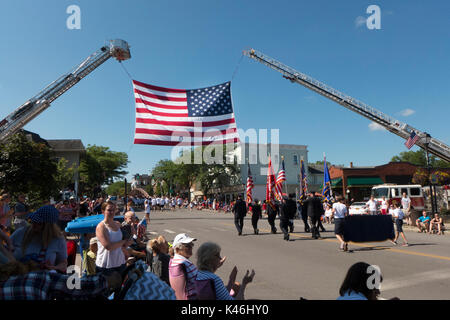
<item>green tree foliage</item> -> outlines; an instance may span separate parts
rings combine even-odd
[[[402,152],[398,155],[394,156],[391,160],[391,162],[408,162],[418,166],[427,167],[426,155],[425,150],[421,149],[415,151],[410,151]],[[433,155],[430,155],[429,159],[430,161],[430,167],[435,168],[450,168],[450,163],[446,161],[439,159]]]
[[[128,159],[128,155],[123,152],[118,152],[110,151],[108,147],[92,145],[88,145],[85,155],[81,161],[79,169],[80,177],[80,188],[85,193],[90,193],[94,196],[101,190],[101,186],[105,184],[112,184],[115,179],[123,178],[127,172],[123,169],[127,167]]]
[[[108,195],[115,195],[121,197],[125,196],[125,183],[122,179],[122,181],[117,181],[107,186],[105,190]],[[130,192],[131,188],[131,183],[127,183],[127,189],[128,193]]]
[[[13,197],[22,192],[28,195],[30,205],[34,209],[46,202],[52,197],[57,197],[59,192],[57,182],[55,178],[58,174],[56,161],[51,158],[51,150],[45,144],[29,141],[23,133],[17,133],[10,139],[6,143],[0,144],[0,189],[3,189],[11,193]]]
[[[61,158],[57,163],[57,171],[55,175],[55,182],[58,189],[59,190],[63,190],[71,185],[74,181],[74,175],[77,169],[76,165],[74,163],[71,167],[67,167],[68,160],[64,159],[66,158]]]

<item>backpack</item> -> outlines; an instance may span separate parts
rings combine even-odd
[[[213,279],[208,279],[204,280],[196,280],[196,284],[197,298],[199,300],[216,300],[216,294],[215,290],[214,281]]]

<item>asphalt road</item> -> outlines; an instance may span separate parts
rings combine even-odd
[[[295,219],[295,229],[290,242],[284,241],[281,233],[272,235],[266,218],[259,221],[260,235],[254,235],[249,215],[245,220],[243,236],[238,236],[234,224],[233,215],[220,212],[178,209],[175,211],[152,211],[150,224],[148,231],[151,238],[161,234],[170,242],[179,233],[187,233],[197,239],[191,260],[196,264],[196,250],[202,242],[211,241],[218,243],[222,249],[222,256],[226,256],[227,260],[217,273],[226,283],[232,268],[236,265],[239,270],[237,280],[241,281],[246,269],[254,269],[256,273],[254,280],[246,289],[246,299],[298,300],[301,296],[307,299],[336,299],[341,284],[349,267],[356,262],[363,261],[380,267],[383,277],[380,293],[383,298],[417,299],[450,300],[450,237],[446,235],[432,235],[419,233],[415,230],[405,231],[410,247],[394,246],[390,242],[357,244],[350,243],[349,248],[351,252],[339,252],[338,243],[334,235],[334,225],[325,225],[327,232],[321,233],[323,238],[318,240],[311,239],[310,235],[303,232],[303,222]],[[143,217],[144,213],[138,212],[138,217]],[[279,219],[276,223],[279,230]]]

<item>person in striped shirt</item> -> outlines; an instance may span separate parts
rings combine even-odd
[[[194,243],[197,239],[189,237],[187,234],[183,233],[176,236],[173,242],[173,246],[175,254],[169,263],[169,278],[170,284],[175,293],[177,300],[196,300],[195,279],[198,271],[196,267],[189,259],[192,255],[192,251]]]
[[[214,273],[225,263],[226,257],[221,258],[221,249],[218,244],[211,242],[204,242],[199,248],[197,252],[197,261],[198,273],[196,278],[197,296],[198,300],[244,300],[244,295],[245,289],[248,283],[251,283],[255,274],[254,269],[250,275],[248,270],[242,281],[242,285],[237,290],[235,281],[238,271],[236,265],[233,269],[230,274],[227,286],[225,286],[222,280]],[[232,288],[237,291],[235,297],[231,296]]]

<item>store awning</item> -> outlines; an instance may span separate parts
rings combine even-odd
[[[342,178],[335,178],[337,179],[332,179],[331,182],[331,187],[342,187]]]
[[[347,180],[347,185],[350,187],[372,186],[375,185],[383,184],[384,182],[381,178],[377,177],[348,177]]]

